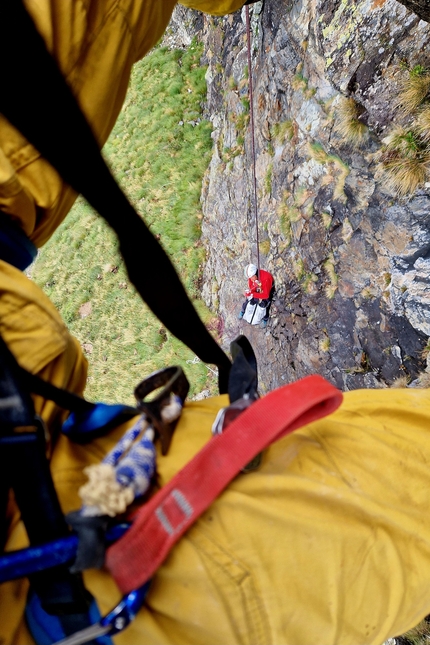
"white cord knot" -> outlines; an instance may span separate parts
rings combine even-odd
[[[88,477],[88,482],[78,490],[83,503],[81,511],[83,516],[108,515],[112,517],[125,511],[127,507],[135,498],[143,495],[148,489],[155,472],[156,453],[153,443],[154,432],[142,416],[126,433],[111,452],[104,459],[102,463],[89,466],[83,470]]]
[[[161,408],[161,418],[165,423],[169,423],[177,419],[181,414],[183,405],[180,397],[172,393],[171,392],[169,402]]]

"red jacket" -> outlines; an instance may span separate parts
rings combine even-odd
[[[252,281],[250,277],[248,280],[249,290],[253,296],[261,299],[265,299],[269,298],[273,283],[273,276],[268,272],[264,270],[260,269],[258,277],[256,281]]]

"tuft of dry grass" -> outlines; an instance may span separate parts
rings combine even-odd
[[[328,299],[332,299],[334,296],[338,286],[338,276],[335,270],[335,263],[333,254],[331,253],[323,264],[323,267],[329,280],[329,284],[325,288],[325,294]]]
[[[350,172],[349,166],[338,157],[334,155],[331,158],[335,168],[338,172],[336,179],[335,187],[333,193],[333,199],[344,203],[348,200],[344,191],[346,179]]]
[[[291,223],[289,216],[289,207],[285,200],[288,198],[284,196],[284,200],[280,202],[277,208],[277,214],[279,219],[281,231],[285,239],[286,245],[289,246],[291,242],[292,238]]]
[[[394,151],[383,153],[376,173],[376,177],[383,180],[387,188],[400,197],[411,194],[427,179],[427,167],[430,157],[425,162],[419,158],[405,158]]]
[[[394,151],[400,153],[405,156],[414,157],[419,148],[419,141],[414,131],[410,129],[406,129],[399,125],[394,125],[392,129],[383,140],[383,143],[386,149],[390,151]]]
[[[368,128],[360,119],[360,115],[362,111],[360,107],[351,96],[348,98],[343,98],[339,103],[335,111],[336,117],[335,129],[344,143],[349,143],[355,147],[359,147],[365,143],[368,137]]]
[[[430,143],[430,105],[425,105],[420,111],[415,122],[414,127],[415,130],[422,140],[426,143]]]
[[[397,642],[395,643],[400,642],[404,645],[424,645],[429,642],[430,638],[430,626],[429,621],[427,617],[418,624],[418,625],[402,635],[401,639],[399,638],[393,639]]]
[[[323,178],[322,184],[329,183],[335,180],[335,185],[333,193],[333,199],[338,200],[345,203],[347,199],[344,190],[346,179],[350,172],[349,166],[341,158],[336,155],[328,154],[319,142],[313,142],[308,145],[308,153],[310,157],[320,164],[327,164],[332,167],[334,172]]]
[[[292,260],[291,267],[293,272],[297,280],[299,281],[303,279],[305,275],[305,269],[303,260],[299,257],[298,259],[297,257]]]
[[[419,159],[404,159],[397,157],[385,161],[384,164],[386,172],[386,183],[387,187],[400,196],[405,196],[414,193],[417,188],[425,181],[427,173],[426,168]]]
[[[295,196],[295,205],[298,207],[302,207],[305,203],[312,195],[312,191],[304,186],[300,186],[296,191]]]
[[[304,92],[307,90],[308,86],[308,79],[304,77],[301,73],[296,73],[292,80],[291,84],[293,89],[296,91],[300,91]]]
[[[273,125],[272,130],[272,135],[275,139],[275,140],[281,144],[286,141],[290,141],[294,136],[295,129],[294,124],[291,120],[285,120],[287,121],[280,122]]]
[[[329,284],[325,287],[324,291],[327,298],[329,300],[333,299],[335,295],[337,289],[337,285]]]
[[[393,388],[398,388],[398,389],[407,387],[410,379],[405,375],[403,375],[398,377],[392,382],[390,387]]]
[[[316,141],[308,144],[308,149],[309,155],[312,159],[318,163],[323,164],[330,162],[330,157],[323,147],[320,143]]]
[[[395,125],[391,131],[383,140],[383,147],[379,155],[379,161],[375,176],[383,180],[388,189],[400,196],[411,194],[426,180],[430,165],[430,147],[422,140],[414,129],[407,130],[401,126]]]
[[[287,208],[287,212],[286,214],[288,218],[291,223],[295,223],[301,220],[302,218],[301,212],[300,212],[299,208],[295,205],[294,205]]]
[[[259,243],[259,247],[260,253],[262,253],[264,255],[268,255],[268,254],[270,251],[270,241],[268,240],[264,240]]]
[[[304,273],[301,280],[301,285],[304,292],[308,294],[316,293],[316,287],[315,285],[318,281],[318,276],[313,273],[309,272],[310,273]]]
[[[319,347],[320,351],[324,352],[328,352],[330,348],[330,341],[329,337],[324,337],[326,338],[321,339],[319,343]]]
[[[422,73],[411,74],[403,80],[397,100],[396,105],[404,116],[412,114],[423,102],[429,94],[430,90],[430,72],[426,70],[422,71]]]

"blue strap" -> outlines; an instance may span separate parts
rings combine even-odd
[[[37,255],[37,249],[33,243],[28,239],[23,230],[6,215],[0,211],[0,259],[14,266],[22,271],[26,269],[33,262]]]
[[[114,404],[96,403],[90,410],[79,412],[72,412],[62,426],[62,432],[71,440],[76,443],[87,443],[95,438],[103,435],[113,428],[119,425],[127,420],[140,414],[137,409],[121,404]]]

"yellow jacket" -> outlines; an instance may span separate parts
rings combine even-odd
[[[174,549],[156,575],[146,605],[130,628],[116,639],[118,643],[231,644],[349,645],[381,644],[387,637],[404,632],[430,612],[430,399],[426,390],[379,390],[347,393],[343,407],[330,417],[303,428],[267,449],[258,472],[238,476]],[[124,98],[131,65],[157,42],[167,24],[175,2],[171,0],[26,0],[26,5],[76,94],[101,144],[107,138]],[[84,389],[87,367],[79,346],[69,334],[49,299],[19,271],[0,261],[0,331],[21,364],[58,385],[80,393]],[[19,220],[29,237],[40,247],[64,217],[75,196],[55,172],[17,132],[3,120],[0,124],[0,208]],[[121,428],[87,446],[76,446],[57,433],[62,414],[50,403],[37,398],[36,407],[51,431],[52,474],[65,512],[80,506],[77,491],[83,480],[82,467],[99,460],[125,430]],[[218,409],[226,403],[226,396],[186,405],[168,455],[157,460],[161,483],[167,482],[210,437],[210,427]],[[0,643],[26,645],[32,643],[22,619],[27,584],[24,580],[0,586]],[[114,605],[120,595],[107,572],[87,572],[86,581],[104,613]],[[23,528],[11,505],[8,550],[26,544]],[[192,0],[191,5],[223,12],[237,8],[242,2]]]

